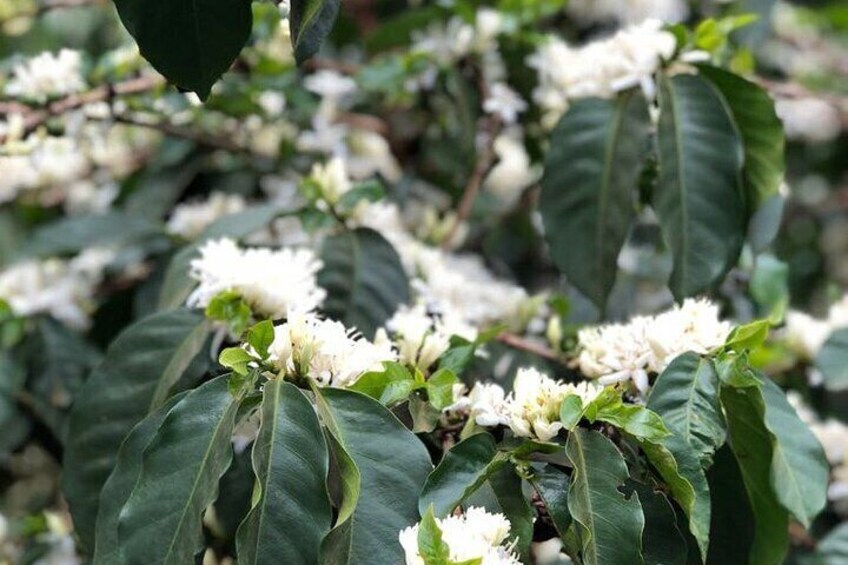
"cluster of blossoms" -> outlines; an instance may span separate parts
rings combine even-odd
[[[538,85],[533,93],[534,100],[544,112],[544,126],[551,128],[567,110],[571,100],[586,97],[597,97],[608,98],[623,90],[639,85],[650,99],[655,93],[654,76],[664,62],[673,56],[676,48],[676,40],[673,34],[663,29],[663,23],[659,20],[647,20],[641,23],[620,30],[611,37],[595,41],[580,47],[572,47],[557,37],[552,37],[528,58],[527,64],[536,70],[538,75]]]
[[[795,99],[781,99],[776,102],[775,109],[784,126],[784,131],[787,139],[815,143],[823,143],[834,140],[841,134],[843,127],[840,109],[828,101],[813,97],[804,97]]]
[[[786,314],[786,321],[785,336],[788,347],[797,355],[805,360],[811,360],[815,358],[819,351],[834,331],[839,329],[848,327],[848,293],[830,307],[826,318],[819,319],[799,311],[791,311]]]
[[[724,344],[732,328],[729,322],[720,320],[718,306],[706,300],[686,299],[682,305],[652,317],[637,317],[625,324],[612,324],[582,329],[577,333],[580,351],[577,361],[581,371],[585,376],[605,385],[632,380],[637,390],[644,394],[649,387],[648,374],[662,372],[674,358],[689,351],[704,355]]]
[[[95,307],[94,298],[96,288],[103,280],[104,270],[114,258],[114,251],[93,247],[69,260],[54,258],[41,261],[33,260],[17,263],[0,272],[0,300],[6,302],[16,316],[27,317],[46,313],[70,327],[84,329],[90,324],[90,314]]]
[[[30,99],[41,103],[53,97],[66,95],[82,91],[87,87],[82,72],[82,57],[80,52],[69,49],[62,49],[56,54],[45,52],[15,66],[12,70],[12,74],[5,88],[5,94],[9,96]]]
[[[236,293],[260,316],[276,319],[285,318],[297,311],[305,312],[312,311],[320,305],[327,293],[317,285],[317,274],[322,265],[312,250],[286,248],[278,250],[263,248],[241,248],[231,239],[223,238],[205,243],[200,250],[200,257],[191,261],[190,276],[200,283],[189,297],[188,306],[206,308],[215,297],[224,292]]]
[[[413,306],[402,306],[385,325],[391,334],[398,351],[399,360],[405,364],[425,372],[449,349],[451,337],[458,336],[470,342],[477,339],[477,330],[449,312],[441,315],[429,315],[424,304],[420,304]]]
[[[509,542],[511,524],[504,515],[487,512],[484,508],[471,506],[460,516],[453,515],[436,521],[441,531],[442,540],[449,549],[449,559],[451,563],[478,563],[482,565],[520,565],[520,561],[513,551],[513,547]],[[420,524],[401,530],[398,539],[404,550],[406,565],[424,565],[425,561],[419,552],[418,535]]]
[[[205,199],[201,201],[194,201],[176,205],[167,223],[168,232],[182,237],[188,240],[193,240],[200,236],[204,230],[217,220],[225,216],[240,212],[246,208],[245,198],[238,194],[228,194],[221,192],[213,192]]]
[[[269,360],[282,375],[293,377],[310,377],[323,386],[347,387],[351,385],[365,372],[382,369],[383,362],[393,361],[397,358],[389,341],[380,339],[372,342],[358,335],[339,322],[320,318],[312,314],[292,313],[285,323],[275,327],[274,339],[269,349]]]
[[[548,441],[554,438],[563,428],[560,418],[560,411],[563,401],[570,396],[578,396],[584,407],[594,401],[605,388],[587,381],[576,384],[556,381],[534,368],[522,368],[517,371],[513,384],[513,390],[508,396],[499,385],[492,383],[476,383],[468,395],[460,397],[455,404],[447,409],[452,412],[465,413],[479,425],[485,427],[508,426],[516,436]]]
[[[591,23],[601,23],[614,22],[622,24],[634,24],[650,18],[664,21],[670,23],[676,23],[685,20],[689,12],[688,3],[684,0],[571,0],[567,5],[566,9],[569,15],[582,22]]]
[[[826,457],[831,467],[831,475],[828,490],[828,498],[834,505],[835,510],[844,517],[848,517],[848,426],[836,419],[832,418],[822,421],[810,407],[806,405],[800,394],[794,391],[787,392],[787,398],[793,406],[801,419],[808,425],[821,444],[824,449]]]

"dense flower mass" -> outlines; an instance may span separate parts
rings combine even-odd
[[[326,292],[317,285],[317,273],[322,265],[312,250],[296,249],[241,248],[231,239],[225,238],[206,242],[200,249],[200,257],[191,261],[190,276],[200,283],[187,300],[191,307],[207,307],[214,297],[225,291],[235,292],[243,298],[257,315],[277,319],[286,317],[293,312],[314,310],[324,299]]]
[[[835,330],[848,327],[848,293],[829,308],[827,317],[822,319],[816,318],[803,312],[795,311],[788,312],[786,316],[786,328],[785,332],[787,344],[792,351],[804,360],[813,360],[821,348]]]
[[[358,335],[355,330],[349,329],[339,322],[320,318],[312,314],[292,313],[284,324],[275,327],[274,339],[269,349],[269,360],[283,375],[314,378],[319,385],[342,387],[351,385],[366,371],[381,370],[383,362],[395,361],[396,355],[387,341],[372,342]]]
[[[458,336],[468,341],[474,341],[477,337],[476,329],[449,313],[438,315],[429,315],[423,303],[412,307],[402,306],[387,323],[386,327],[392,335],[401,362],[417,368],[422,371],[427,371],[449,347],[451,337]]]
[[[442,541],[449,547],[449,559],[454,563],[462,563],[475,562],[481,565],[520,565],[520,561],[514,553],[509,539],[511,524],[504,515],[487,512],[484,508],[471,506],[460,516],[453,515],[436,521],[441,531]],[[400,531],[399,540],[405,552],[405,565],[424,565],[425,561],[420,555],[418,540],[419,524]]]
[[[80,52],[68,49],[62,49],[56,54],[45,52],[25,62],[14,67],[11,79],[6,86],[6,95],[17,96],[43,101],[53,96],[68,94],[81,91],[86,87],[82,75],[82,58]]]
[[[31,260],[15,264],[0,272],[0,300],[6,302],[17,316],[26,317],[41,314],[47,314],[71,327],[83,329],[90,324],[90,315],[95,305],[94,297],[96,288],[103,279],[105,267],[112,261],[115,253],[109,250],[92,248],[69,260],[54,258],[41,261]]]
[[[202,201],[195,201],[181,204],[175,207],[166,225],[169,232],[190,240],[198,237],[210,225],[222,217],[242,211],[247,206],[243,197],[237,194],[228,194],[221,192],[213,192],[208,198]]]
[[[611,384],[631,380],[640,392],[645,393],[648,388],[648,373],[660,373],[675,358],[688,350],[702,355],[724,344],[732,328],[730,323],[719,319],[718,306],[706,300],[686,299],[682,305],[653,317],[636,317],[626,324],[612,324],[581,329],[578,333],[579,351],[578,362],[581,372],[589,378],[597,379],[602,384]]]
[[[556,36],[543,44],[526,62],[537,70],[539,83],[533,93],[534,100],[545,112],[545,125],[552,127],[569,106],[570,100],[587,97],[597,97],[608,98],[620,91],[639,85],[650,98],[654,95],[654,76],[664,60],[670,59],[675,52],[676,42],[673,34],[662,29],[663,23],[659,20],[647,20],[639,24],[622,29],[609,38],[595,41],[581,47],[571,47]]]

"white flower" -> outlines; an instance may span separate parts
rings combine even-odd
[[[86,87],[82,75],[82,61],[80,52],[68,49],[61,49],[57,55],[45,52],[25,62],[14,67],[11,78],[6,87],[6,93],[11,96],[19,96],[41,100],[45,100],[53,96],[67,95],[81,91]]]
[[[257,99],[257,103],[262,109],[265,114],[271,117],[276,117],[283,112],[286,106],[286,99],[283,93],[276,91],[268,90],[260,93]]]
[[[36,186],[38,182],[38,173],[27,156],[0,156],[0,204],[14,200],[21,191]]]
[[[358,180],[363,180],[371,177],[377,172],[391,182],[397,182],[402,177],[402,171],[399,164],[392,153],[388,141],[378,133],[360,129],[352,130],[346,138],[346,144],[348,152],[346,159],[346,166],[351,177]]]
[[[795,99],[781,99],[776,102],[775,109],[784,126],[785,135],[789,139],[818,143],[830,141],[838,137],[842,129],[842,124],[839,109],[827,101],[811,97]]]
[[[200,257],[192,261],[190,267],[190,276],[201,283],[188,299],[188,306],[205,308],[215,296],[225,291],[232,291],[240,295],[260,317],[284,318],[294,311],[311,311],[321,304],[326,295],[325,291],[317,286],[317,273],[323,265],[311,250],[286,248],[279,250],[260,248],[241,249],[233,240],[225,238],[206,242],[200,250]]]
[[[839,329],[848,327],[848,294],[844,294],[841,299],[833,304],[829,309],[827,318],[821,319],[815,318],[803,312],[791,311],[787,313],[786,318],[785,338],[787,346],[797,355],[807,361],[813,360],[833,332]]]
[[[304,80],[304,85],[306,89],[326,99],[338,100],[353,93],[357,90],[356,82],[352,79],[341,74],[335,70],[322,69],[308,76]]]
[[[640,22],[649,17],[671,23],[677,23],[685,20],[689,12],[688,3],[684,0],[570,0],[567,6],[568,14],[580,21],[588,23],[598,23],[615,22],[625,24],[632,24]]]
[[[385,326],[392,334],[402,362],[426,372],[450,346],[450,338],[455,335],[473,342],[477,337],[477,330],[448,312],[439,316],[429,316],[423,303],[413,306],[401,306]]]
[[[184,203],[175,207],[167,223],[167,230],[171,233],[179,235],[186,239],[195,239],[208,227],[217,220],[225,216],[239,212],[245,209],[246,205],[244,198],[238,194],[228,194],[220,192],[214,192],[204,201],[200,201]]]
[[[0,273],[0,300],[6,301],[17,316],[25,317],[41,314],[48,314],[71,328],[86,329],[90,323],[89,315],[94,307],[94,296],[97,285],[102,281],[104,268],[114,257],[113,252],[93,247],[70,260],[52,259],[41,261],[35,260],[14,264]]]
[[[719,307],[707,300],[686,299],[682,305],[655,317],[646,327],[645,336],[652,350],[651,369],[655,372],[661,372],[676,357],[688,351],[704,355],[724,344],[732,328],[730,323],[719,319]]]
[[[502,387],[493,383],[485,383],[477,382],[473,387],[468,396],[470,417],[480,426],[489,427],[495,427],[499,425],[509,425],[509,418],[506,412],[505,393]]]
[[[508,541],[511,525],[504,515],[491,513],[482,508],[471,506],[460,516],[450,516],[436,521],[442,534],[442,541],[449,547],[449,559],[453,562],[479,561],[480,565],[521,565]],[[424,565],[424,561],[419,552],[418,545],[419,524],[402,530],[399,534],[399,541],[405,551],[405,565]]]
[[[646,20],[641,23],[621,30],[611,37],[592,42],[582,47],[572,48],[556,37],[545,43],[527,60],[528,65],[536,70],[538,75],[538,85],[533,94],[534,99],[545,112],[544,125],[550,129],[567,109],[571,99],[586,97],[610,98],[620,91],[640,85],[648,97],[654,97],[653,75],[660,67],[663,60],[670,58],[674,53],[677,44],[673,34],[662,29],[663,23],[659,20]]]
[[[352,188],[352,184],[347,172],[345,162],[340,158],[334,157],[325,164],[317,163],[313,166],[309,179],[317,184],[321,192],[320,197],[331,206],[337,204],[341,197]]]
[[[483,103],[483,108],[487,113],[499,116],[502,121],[507,124],[512,124],[516,122],[519,114],[527,110],[527,103],[512,89],[504,83],[499,82],[492,85],[490,93]]]
[[[539,179],[540,173],[538,167],[534,167],[528,154],[521,136],[514,131],[507,131],[496,138],[494,144],[494,151],[498,158],[497,162],[488,174],[484,182],[484,189],[495,195],[507,208],[513,206],[525,189]]]
[[[454,17],[445,24],[440,22],[434,22],[425,31],[417,30],[412,32],[413,43],[411,49],[412,53],[426,54],[437,63],[442,66],[450,65],[468,54],[471,50],[474,40],[475,30],[458,17]]]
[[[309,376],[321,385],[343,387],[352,385],[364,372],[381,369],[382,363],[395,360],[396,356],[387,341],[370,342],[338,322],[319,318],[313,314],[292,313],[286,323],[275,327],[275,337],[269,349],[270,359],[282,373],[291,376]]]
[[[523,368],[518,370],[513,385],[513,390],[507,399],[506,408],[509,415],[509,426],[517,436],[538,439],[542,441],[548,441],[556,436],[563,427],[558,418],[563,400],[568,396],[575,395],[580,398],[584,406],[592,402],[603,391],[603,387],[584,381],[577,385],[556,381],[534,368]]]

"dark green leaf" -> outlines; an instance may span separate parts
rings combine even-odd
[[[100,492],[114,465],[118,449],[128,432],[151,411],[162,405],[167,399],[173,387],[192,366],[192,361],[199,355],[210,330],[199,313],[186,310],[175,310],[146,318],[123,331],[110,346],[102,363],[91,375],[78,393],[70,418],[70,427],[64,460],[63,489],[74,519],[76,533],[85,548],[94,547],[94,529]]]
[[[427,450],[414,434],[409,431],[384,407],[376,401],[359,393],[340,389],[325,388],[316,390],[319,411],[334,440],[335,458],[343,460],[347,471],[342,474],[343,482],[351,483],[358,480],[358,485],[350,484],[344,487],[345,498],[335,526],[322,543],[321,563],[348,564],[371,563],[395,563],[403,561],[403,551],[397,540],[399,530],[418,522],[419,516],[415,494],[419,492],[432,468]]]
[[[635,493],[627,499],[619,489],[628,478],[628,471],[623,457],[613,443],[598,432],[578,428],[569,434],[566,452],[573,466],[572,482],[568,495],[568,507],[573,518],[579,527],[583,561],[587,565],[621,565],[642,563],[641,549],[644,517],[638,497]]]
[[[494,438],[488,433],[483,432],[472,436],[460,442],[446,452],[442,460],[433,472],[428,476],[418,502],[419,511],[423,513],[432,506],[437,516],[446,516],[458,506],[478,488],[497,470],[506,462],[506,458],[498,455]]]
[[[673,252],[674,266],[669,285],[677,300],[702,292],[716,284],[736,262],[744,239],[747,222],[746,209],[740,185],[743,160],[743,148],[737,132],[720,95],[710,83],[699,76],[682,74],[671,77],[661,76],[659,87],[660,115],[658,129],[659,181],[653,201],[665,240]]]
[[[202,548],[202,514],[216,498],[219,480],[226,471],[232,458],[231,437],[241,397],[233,397],[229,389],[227,375],[223,375],[188,393],[167,415],[143,453],[140,474],[135,487],[120,514],[118,525],[118,540],[128,565],[138,565],[154,563],[180,565],[193,562],[195,554]]]
[[[545,508],[561,538],[565,538],[572,523],[572,519],[568,507],[568,499],[569,477],[561,470],[551,464],[546,464],[535,470],[529,481],[534,488],[544,504]]]
[[[292,42],[296,60],[300,64],[317,53],[322,43],[331,31],[339,10],[341,0],[292,0],[290,4],[290,25]]]
[[[115,4],[122,23],[137,42],[142,55],[163,75],[171,82],[183,89],[195,91],[202,100],[208,96],[212,86],[234,61],[249,37],[252,25],[251,3],[240,0],[116,0]]]
[[[718,447],[724,443],[726,434],[726,427],[719,402],[717,386],[718,379],[711,361],[691,352],[676,357],[661,374],[654,385],[647,403],[648,408],[659,414],[667,426],[677,432],[692,448],[702,462],[708,465],[712,455]]]
[[[501,467],[489,476],[488,483],[499,507],[495,510],[503,514],[509,521],[511,526],[509,539],[516,539],[515,551],[523,563],[530,563],[530,548],[533,536],[535,514],[523,491],[523,482],[512,465],[507,465]]]
[[[398,306],[409,301],[409,284],[398,255],[394,248],[375,230],[361,228],[351,231],[346,231],[327,238],[322,247],[321,256],[324,266],[318,275],[318,285],[327,290],[328,296],[324,305],[325,312],[349,327],[354,327],[370,338],[392,315]]]
[[[332,517],[329,497],[325,484],[329,462],[329,453],[318,418],[311,403],[299,389],[290,383],[278,379],[269,381],[264,386],[260,431],[253,448],[253,465],[257,478],[257,492],[259,496],[238,531],[237,544],[239,564],[267,564],[282,563],[301,564],[317,563],[321,541],[330,529]]]
[[[617,258],[627,236],[635,211],[634,195],[647,146],[650,123],[647,104],[640,91],[632,90],[621,94],[616,100],[584,99],[576,101],[562,119],[554,132],[546,162],[539,205],[552,258],[571,283],[599,306],[603,306],[614,284],[617,268]]]
[[[822,375],[825,387],[829,390],[840,391],[848,389],[848,327],[836,330],[832,333],[816,357],[815,364]]]
[[[835,528],[822,539],[817,545],[814,553],[808,565],[844,565],[848,560],[848,524],[844,523]],[[808,561],[802,561],[806,565]]]
[[[738,464],[728,444],[716,451],[714,463],[708,471],[708,476],[712,505],[712,511],[710,529],[710,545],[706,565],[726,565],[732,563],[744,564],[749,562],[750,553],[754,538],[754,519]]]
[[[632,486],[638,495],[645,518],[645,528],[643,532],[643,556],[645,565],[658,565],[681,564],[686,562],[687,554],[687,548],[686,541],[677,526],[675,511],[670,502],[662,492],[654,490],[651,486],[640,483],[631,482],[628,486]]]

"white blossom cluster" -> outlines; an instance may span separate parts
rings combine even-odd
[[[822,421],[810,407],[806,405],[802,397],[795,391],[789,391],[786,398],[795,409],[802,421],[808,425],[821,444],[824,449],[826,457],[831,467],[831,475],[827,493],[837,512],[843,516],[848,517],[848,426],[836,419],[832,418]]]
[[[585,376],[605,385],[631,380],[637,389],[644,394],[649,387],[648,374],[662,372],[674,358],[688,351],[705,354],[724,344],[732,328],[729,322],[720,320],[718,306],[704,299],[686,299],[682,305],[653,317],[637,317],[626,323],[613,324],[584,328],[578,332],[579,354],[577,361],[581,371]]]
[[[775,102],[775,111],[783,123],[785,135],[789,140],[799,140],[814,143],[822,143],[834,140],[840,135],[843,127],[842,120],[839,109],[828,101],[813,97],[805,97],[794,99],[780,99]]]
[[[370,341],[356,334],[355,330],[348,329],[340,322],[319,318],[313,314],[291,313],[284,324],[276,326],[274,339],[269,349],[269,360],[282,374],[290,376],[310,377],[323,386],[345,387],[354,383],[363,373],[374,370],[382,370],[382,363],[396,360],[396,356],[388,340]]]
[[[622,24],[635,24],[647,19],[656,19],[671,23],[677,23],[683,21],[688,16],[689,8],[686,0],[569,0],[566,9],[568,14],[579,21],[589,23],[599,23],[614,22]]]
[[[787,313],[786,318],[785,338],[788,346],[795,354],[805,360],[813,360],[830,336],[835,330],[848,327],[848,293],[830,307],[826,318],[820,319],[799,311],[791,311]]]
[[[207,241],[200,249],[200,256],[190,263],[190,276],[200,283],[188,298],[188,306],[204,308],[219,294],[226,291],[237,293],[253,310],[259,316],[277,319],[288,317],[292,312],[309,312],[319,307],[327,293],[317,285],[317,273],[323,265],[312,250],[286,248],[278,250],[263,248],[241,248],[230,238]]]
[[[484,427],[509,426],[516,436],[548,441],[554,438],[563,428],[560,418],[560,410],[565,397],[578,396],[585,407],[595,400],[605,388],[588,381],[584,381],[577,384],[556,381],[534,368],[522,368],[517,371],[511,394],[507,395],[499,385],[492,383],[476,383],[468,395],[460,397],[447,411],[458,413],[467,413],[476,424]]]
[[[509,542],[511,524],[503,514],[487,512],[484,508],[471,506],[460,516],[453,515],[442,519],[435,518],[441,532],[442,541],[449,547],[449,560],[454,563],[474,562],[483,565],[517,565],[521,563],[513,550],[514,543]],[[420,524],[403,529],[399,534],[399,541],[405,551],[405,565],[424,565],[424,560],[419,552],[418,535]]]
[[[524,289],[494,276],[485,266],[478,255],[453,253],[424,243],[415,238],[406,228],[399,208],[392,203],[379,202],[364,207],[357,219],[359,224],[379,231],[398,251],[416,294],[428,307],[430,311],[457,316],[470,325],[480,327],[493,322],[514,320],[528,296]]]
[[[56,54],[45,52],[15,66],[5,88],[5,94],[12,97],[17,97],[42,102],[54,97],[75,93],[84,90],[86,86],[82,71],[82,57],[79,51],[68,49],[62,49]]]
[[[579,47],[573,47],[556,37],[552,37],[527,59],[527,64],[538,72],[538,85],[533,93],[534,100],[544,112],[544,126],[551,128],[567,110],[572,99],[587,97],[597,97],[608,98],[620,91],[637,86],[641,87],[649,98],[653,98],[655,91],[654,76],[664,61],[671,58],[676,48],[675,36],[664,29],[661,20],[650,19],[622,29],[609,38],[600,39]]]
[[[188,240],[196,239],[208,227],[217,220],[225,216],[240,212],[246,208],[245,198],[238,194],[229,194],[221,192],[212,192],[205,200],[188,202],[177,205],[172,212],[166,226],[169,233],[178,235]]]
[[[418,304],[414,306],[402,306],[385,325],[391,335],[401,362],[425,372],[449,349],[451,337],[458,336],[472,342],[477,339],[477,330],[449,312],[441,315],[428,315],[425,304]]]
[[[71,328],[84,329],[90,325],[90,315],[95,305],[95,290],[104,278],[104,270],[114,258],[114,251],[100,248],[91,248],[69,260],[54,258],[43,260],[30,260],[14,264],[0,272],[0,299],[8,304],[16,316],[25,317],[46,313]]]

